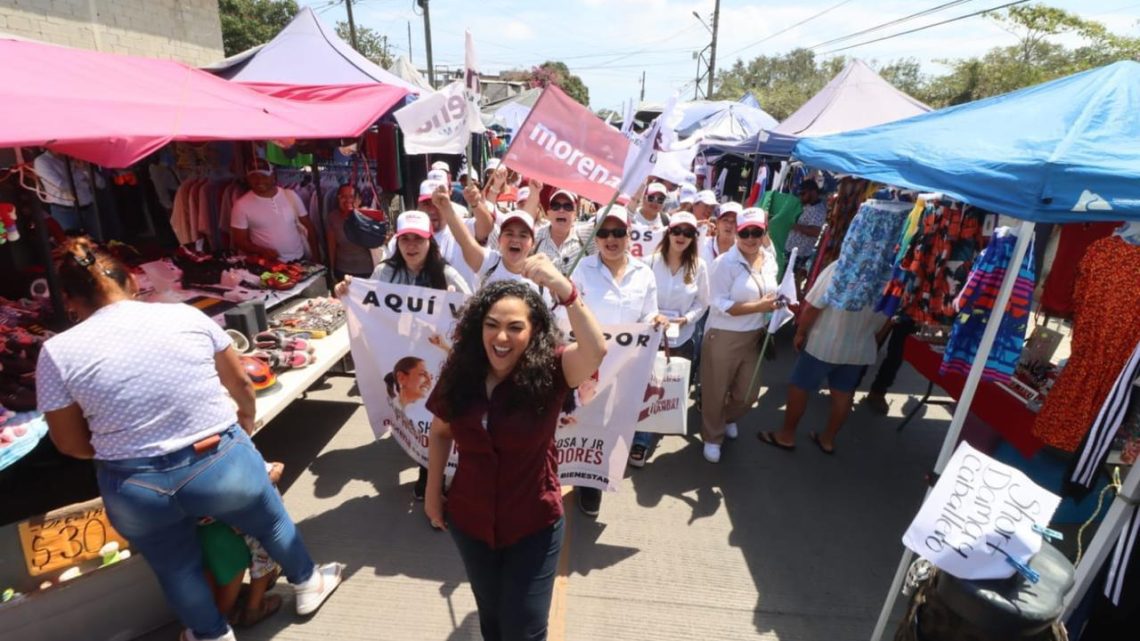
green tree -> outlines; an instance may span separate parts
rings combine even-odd
[[[393,60],[387,36],[371,28],[357,25],[355,29],[356,33],[356,48],[359,53],[374,63],[385,69],[392,65]],[[352,42],[347,22],[341,21],[336,24],[336,33],[340,38],[351,45]]]
[[[513,81],[527,82],[531,88],[541,88],[552,84],[559,87],[569,96],[576,101],[585,106],[589,106],[589,92],[588,88],[579,76],[572,74],[565,63],[557,61],[547,61],[528,70],[511,70],[502,72],[501,77],[506,80]]]
[[[847,62],[846,58],[837,57],[819,62],[810,50],[799,48],[781,55],[758,57],[747,63],[738,59],[730,69],[718,71],[713,99],[737,100],[749,91],[753,92],[763,109],[779,120],[785,119],[815,94],[842,69]]]
[[[218,0],[225,56],[231,56],[271,40],[292,20],[299,10],[296,0]]]

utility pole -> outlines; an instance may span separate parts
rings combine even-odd
[[[647,72],[643,71],[641,79],[641,84],[640,99],[643,103],[645,99],[645,83],[646,73]]]
[[[715,5],[712,26],[712,39],[710,47],[708,81],[706,94],[706,98],[712,99],[714,88],[714,82],[717,46],[717,36],[719,24],[719,18],[720,0],[715,0]]]
[[[346,7],[350,38],[350,43],[354,50],[359,51],[357,40],[356,31],[352,7],[353,0],[344,0]]]
[[[429,0],[416,0],[423,12],[425,35],[425,43],[429,84],[435,89],[435,77],[432,54],[430,19]]]
[[[411,30],[410,19],[407,23],[408,49],[408,59],[411,63],[413,59],[412,48],[412,32]]]

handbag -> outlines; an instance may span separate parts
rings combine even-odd
[[[636,427],[637,431],[661,434],[683,435],[687,433],[687,406],[691,361],[685,358],[671,356],[666,342],[664,350],[657,353],[652,374],[648,383]]]

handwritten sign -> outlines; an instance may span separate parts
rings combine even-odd
[[[100,549],[108,542],[115,541],[125,550],[129,544],[109,523],[101,499],[94,500],[71,506],[19,523],[17,528],[28,572],[32,577],[51,573],[77,565],[85,561],[100,558]]]
[[[942,570],[961,579],[975,580],[1009,578],[1016,570],[1007,557],[1024,564],[1041,549],[1042,537],[1033,529],[1034,525],[1047,526],[1060,502],[1060,498],[1038,486],[1019,470],[990,458],[963,441],[903,537],[904,545]]]

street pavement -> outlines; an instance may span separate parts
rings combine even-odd
[[[645,469],[628,470],[619,492],[606,494],[598,519],[586,518],[567,495],[567,532],[551,614],[550,640],[709,640],[854,641],[869,638],[902,551],[900,536],[923,499],[923,475],[933,464],[950,418],[946,407],[929,406],[901,433],[894,429],[926,384],[906,365],[891,396],[891,415],[883,419],[858,405],[837,442],[835,456],[823,455],[808,438],[808,431],[821,429],[827,414],[827,395],[815,396],[800,427],[797,450],[788,453],[759,443],[757,431],[777,428],[782,420],[787,376],[795,357],[787,341],[778,341],[779,358],[763,364],[764,389],[756,406],[742,422],[740,440],[728,443],[718,466],[703,461],[699,437],[665,437]],[[287,505],[317,562],[335,560],[347,564],[345,583],[316,615],[306,620],[294,615],[290,596],[281,612],[254,628],[238,631],[239,640],[315,640],[474,641],[480,639],[474,601],[451,537],[431,529],[410,492],[417,470],[392,439],[374,440],[351,379],[331,378],[280,414],[255,440],[267,460],[282,460],[287,466],[282,486]],[[172,624],[137,641],[174,641],[180,629]],[[690,412],[689,434],[699,434],[699,414]]]

